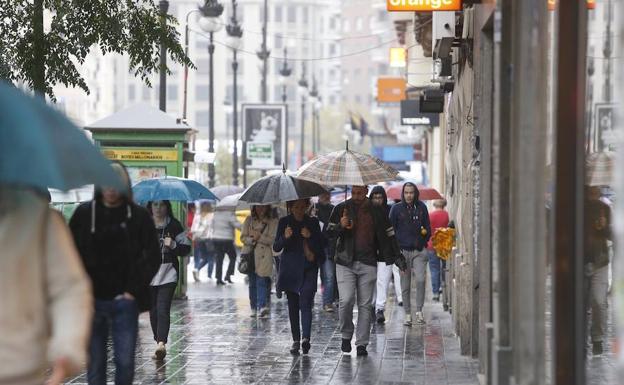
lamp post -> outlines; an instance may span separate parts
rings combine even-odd
[[[232,0],[232,16],[229,23],[226,27],[226,31],[228,35],[228,46],[232,49],[233,55],[232,67],[233,73],[233,156],[233,184],[238,186],[238,170],[239,166],[238,161],[238,149],[237,145],[238,137],[238,112],[237,105],[238,101],[237,88],[237,71],[238,67],[237,56],[237,51],[240,47],[242,40],[242,36],[243,32],[239,24],[236,16],[237,2],[236,0]]]
[[[316,103],[317,104],[319,94],[318,93],[316,77],[313,75],[312,89],[309,94],[312,104],[312,151],[313,155],[316,155],[317,150],[316,146],[317,142],[317,123],[316,119],[317,109]]]
[[[287,56],[287,49],[288,48],[284,47],[284,60],[282,68],[280,70],[280,78],[282,82],[282,102],[286,106],[285,127],[286,125],[285,135],[284,139],[286,148],[286,153],[284,159],[283,158],[284,167],[288,169],[288,154],[289,132],[289,121],[288,117],[287,94],[287,83],[288,79],[292,73],[292,68],[288,67]]]
[[[308,84],[306,78],[306,68],[305,61],[302,65],[302,73],[298,83],[301,94],[301,128],[300,137],[300,155],[301,161],[300,165],[304,165],[305,147],[305,105],[308,89]]]
[[[264,0],[264,14],[262,32],[262,42],[260,50],[257,53],[258,58],[262,61],[261,93],[261,99],[262,103],[266,103],[268,98],[267,87],[267,74],[268,70],[267,65],[267,60],[270,54],[270,50],[268,50],[267,45],[267,32],[268,10],[268,0]]]
[[[161,22],[161,27],[163,28],[163,32],[161,37],[160,48],[160,58],[159,73],[160,77],[159,86],[159,109],[164,112],[166,112],[166,96],[167,88],[166,84],[167,80],[166,76],[167,62],[167,50],[164,42],[166,34],[166,17],[169,6],[169,1],[161,0],[159,3],[160,16]]]
[[[200,28],[204,31],[209,33],[210,39],[208,48],[209,56],[209,152],[214,154],[214,75],[213,56],[215,48],[213,35],[222,28],[222,24],[219,18],[223,12],[223,6],[216,0],[206,0],[204,6],[199,8],[202,15],[199,21]],[[214,187],[215,183],[215,172],[214,163],[209,163],[209,187]]]

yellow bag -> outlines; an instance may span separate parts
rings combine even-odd
[[[432,244],[437,256],[444,260],[448,260],[451,251],[455,243],[455,229],[451,228],[438,228],[435,232],[432,237]]]

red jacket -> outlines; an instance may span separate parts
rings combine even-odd
[[[437,209],[430,212],[429,215],[431,230],[431,235],[435,234],[435,231],[439,228],[443,228],[448,227],[449,221],[449,216],[447,211],[443,209],[438,211]],[[432,240],[430,239],[427,244],[427,249],[432,250],[433,248],[432,244]]]

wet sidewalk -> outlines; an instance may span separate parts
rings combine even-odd
[[[151,359],[155,347],[146,313],[140,317],[140,333],[136,361],[137,368],[135,384],[429,384],[477,385],[477,361],[459,354],[459,343],[452,331],[450,315],[444,312],[440,303],[427,302],[425,309],[426,325],[409,327],[402,326],[403,310],[391,298],[386,307],[386,325],[374,325],[367,357],[356,357],[355,346],[351,354],[344,354],[340,351],[341,335],[338,329],[338,314],[322,312],[319,292],[316,297],[310,354],[294,357],[289,354],[291,340],[286,299],[272,298],[270,318],[263,320],[250,317],[246,286],[241,275],[236,275],[234,284],[223,287],[216,286],[214,280],[189,284],[188,301],[174,301],[168,354],[164,362],[157,363]],[[83,375],[73,379],[72,384],[85,384],[87,378]],[[113,381],[113,364],[109,355],[109,384]]]

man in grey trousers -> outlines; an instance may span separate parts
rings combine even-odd
[[[378,261],[396,265],[402,270],[406,269],[405,258],[401,255],[394,231],[384,209],[378,206],[373,206],[367,197],[368,188],[364,186],[352,186],[352,198],[335,207],[329,221],[327,232],[330,242],[335,242],[335,259],[339,298],[339,315],[342,338],[342,352],[351,352],[351,340],[355,330],[357,355],[364,356],[368,354],[366,349],[369,342],[372,312],[372,301],[375,288]],[[353,323],[353,308],[357,299],[358,309],[357,330]]]
[[[422,311],[425,297],[426,270],[428,258],[425,247],[431,235],[431,231],[428,211],[424,203],[418,200],[419,194],[416,184],[408,182],[403,185],[402,196],[402,201],[392,206],[390,213],[390,220],[395,230],[397,239],[402,252],[406,259],[408,268],[406,272],[401,275],[401,285],[404,309],[406,314],[404,324],[412,327],[411,304],[410,295],[412,270],[414,270],[416,281],[416,307],[415,322],[421,325],[425,324],[424,316]]]

